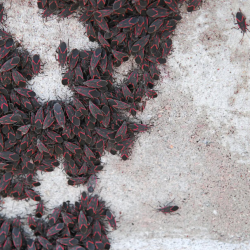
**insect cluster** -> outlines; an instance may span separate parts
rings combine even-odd
[[[34,240],[26,236],[21,227],[21,222],[19,217],[11,221],[7,219],[0,218],[0,244],[3,249],[26,249],[30,250],[41,249],[51,249],[62,250],[66,249],[75,250],[83,250],[87,249],[92,250],[110,249],[110,244],[107,235],[107,221],[113,229],[116,229],[116,222],[110,210],[105,206],[105,202],[99,199],[97,195],[90,197],[83,191],[80,201],[73,205],[68,202],[65,202],[60,206],[54,209],[52,213],[46,221],[42,219],[37,220],[30,214],[27,220],[29,227],[37,238]]]
[[[36,171],[50,172],[60,165],[58,160],[63,156],[63,166],[65,173],[69,176],[68,184],[74,186],[87,183],[88,193],[94,192],[97,179],[96,174],[103,169],[100,159],[105,150],[113,154],[120,154],[123,160],[127,160],[136,137],[137,133],[148,131],[149,126],[134,121],[138,111],[143,111],[147,99],[157,97],[157,92],[153,89],[159,77],[158,64],[164,64],[172,48],[171,36],[175,30],[178,22],[181,18],[179,7],[185,1],[181,0],[150,1],[122,0],[105,2],[105,1],[38,0],[38,7],[44,10],[42,17],[49,17],[52,13],[64,19],[74,13],[80,13],[79,21],[86,24],[86,31],[90,41],[97,41],[101,47],[91,51],[73,49],[70,53],[65,42],[60,42],[58,49],[58,64],[67,69],[62,79],[62,84],[67,85],[74,91],[72,102],[50,101],[42,105],[35,98],[36,94],[26,87],[26,82],[41,72],[41,63],[39,55],[31,55],[4,30],[0,30],[0,176],[0,193],[2,197],[10,196],[17,200],[30,198],[38,202],[36,215],[39,219],[43,216],[44,204],[39,194],[33,189],[41,184],[36,179]],[[109,249],[110,245],[106,235],[105,217],[113,229],[117,229],[114,217],[97,196],[89,197],[84,192],[80,201],[73,206],[68,203],[54,210],[48,222],[43,220],[37,221],[30,215],[27,222],[37,237],[35,241],[27,240],[18,223],[9,223],[7,228],[3,219],[0,231],[0,245],[12,243],[16,249],[92,249]],[[118,67],[127,60],[133,55],[138,66],[121,85],[116,84],[113,77],[114,67]],[[193,11],[201,4],[201,0],[190,0],[187,11]],[[168,213],[178,210],[177,206],[163,208],[162,213]],[[3,5],[0,5],[0,21],[3,22]]]
[[[172,47],[172,41],[170,38],[176,27],[177,21],[181,20],[180,12],[178,6],[186,1],[184,0],[167,0],[163,1],[135,0],[128,1],[124,0],[107,1],[101,0],[81,0],[77,1],[57,0],[38,0],[38,7],[45,10],[41,16],[47,17],[53,14],[63,18],[68,17],[74,13],[80,14],[79,21],[86,24],[86,31],[90,41],[95,41],[99,42],[103,49],[109,52],[113,60],[113,64],[118,68],[123,62],[127,61],[130,55],[134,55],[135,61],[140,67],[142,71],[155,74],[150,71],[158,72],[157,68],[155,64],[162,64],[166,62],[166,58],[170,52]],[[202,0],[190,0],[187,9],[190,12],[194,10],[201,4]],[[99,56],[105,56],[102,51]],[[159,79],[156,75],[154,79]]]

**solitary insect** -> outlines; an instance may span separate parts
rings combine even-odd
[[[172,201],[171,202],[166,205],[166,206],[158,208],[156,210],[165,214],[171,214],[171,213],[176,211],[180,208],[177,206],[168,206]]]
[[[247,26],[249,26],[246,22],[246,18],[241,11],[241,9],[238,10],[240,11],[236,13],[236,19],[237,23],[234,24],[238,24],[238,28],[236,29],[241,29],[242,33],[243,31],[243,36],[241,40],[240,39],[240,43],[242,42],[244,35],[248,29]],[[235,19],[233,12],[232,14]]]
[[[180,208],[177,206],[167,206],[160,208],[157,210],[165,214],[174,212],[178,210]]]

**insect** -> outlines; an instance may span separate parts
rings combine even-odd
[[[110,211],[111,210],[107,210],[106,212],[106,216],[111,227],[115,230],[117,229],[116,221],[113,215]]]
[[[76,239],[68,237],[64,237],[66,238],[61,238],[57,239],[57,243],[68,246],[75,246],[77,245],[79,241]]]
[[[16,248],[17,249],[21,249],[22,245],[22,237],[23,237],[22,235],[19,227],[14,227],[12,231],[12,237],[14,245]]]
[[[64,75],[64,76],[62,80],[62,84],[65,85],[69,85],[74,77],[74,71],[72,70],[68,70]]]
[[[89,179],[87,184],[88,188],[88,190],[90,193],[94,192],[97,180],[96,176],[93,174],[92,174]]]
[[[171,214],[171,213],[176,211],[180,208],[177,206],[169,206],[170,203],[172,203],[172,201],[170,202],[165,206],[158,208],[156,210],[165,214],[165,215],[167,214]]]
[[[41,236],[38,236],[37,238],[40,244],[46,249],[53,249],[53,247],[51,243],[45,238]]]
[[[41,63],[40,58],[41,57],[37,54],[33,56],[32,61],[32,69],[34,74],[38,74],[40,71]]]
[[[99,63],[101,56],[102,50],[103,49],[99,48],[93,52],[90,63],[91,68],[94,69],[97,65]]]
[[[41,201],[37,204],[35,216],[38,218],[41,218],[43,215],[44,210],[44,206],[43,201]]]
[[[35,243],[33,239],[28,239],[27,242],[27,249],[30,250],[36,250]]]
[[[4,46],[0,47],[0,59],[1,59],[7,56],[10,51],[12,48],[14,44],[14,40],[12,38],[8,38]]]
[[[191,0],[188,5],[187,10],[188,12],[192,12],[193,11],[201,4],[202,0]]]
[[[8,71],[12,69],[18,65],[20,61],[20,57],[19,56],[15,56],[17,57],[14,57],[10,59],[2,65],[1,70],[0,68],[0,72],[4,72]]]
[[[165,214],[171,213],[176,211],[180,208],[177,206],[167,206],[160,208],[157,210]]]
[[[66,43],[62,41],[59,46],[58,49],[58,60],[59,64],[63,67],[65,64],[67,60],[67,47]]]
[[[84,213],[82,212],[84,211],[80,211],[80,213],[78,217],[78,222],[80,231],[84,234],[87,232],[88,228],[88,224],[87,219]]]
[[[48,229],[47,233],[47,237],[50,237],[54,235],[59,233],[64,227],[65,224],[63,223],[59,223],[55,225]]]
[[[28,222],[29,227],[33,230],[35,230],[37,226],[37,224],[35,220],[32,216],[33,215],[29,215],[27,220]]]
[[[69,57],[69,66],[70,70],[73,70],[75,68],[78,61],[79,55],[79,50],[77,49],[73,49]]]
[[[147,43],[148,43],[150,36],[151,35],[146,35],[148,36],[145,36],[141,38],[132,46],[131,50],[135,53],[139,51],[143,48],[144,48]]]
[[[176,12],[180,11],[178,10],[178,6],[175,0],[164,0],[165,4],[167,4],[170,9],[175,12]]]
[[[243,14],[240,8],[239,10],[236,14],[236,19],[237,23],[235,24],[238,24],[238,28],[241,29],[242,33],[243,31],[243,36],[241,40],[240,39],[240,43],[241,43],[247,30],[249,31],[247,27],[248,26],[249,26],[246,22],[246,18]],[[232,14],[235,19],[233,12]]]
[[[4,22],[3,21],[3,19],[4,13],[3,15],[4,9],[4,8],[3,4],[0,4],[0,23]]]
[[[19,72],[17,70],[13,69],[12,72],[12,76],[13,80],[18,87],[25,87],[26,85],[26,80],[23,75]]]
[[[34,191],[31,189],[25,189],[25,192],[29,198],[33,199],[35,201],[40,201],[41,199],[40,195],[39,195]]]
[[[49,225],[51,226],[55,224],[56,224],[57,221],[61,212],[61,208],[55,208],[52,213],[50,217],[49,218]]]
[[[65,118],[64,113],[62,107],[59,103],[56,103],[56,105],[55,103],[53,107],[54,111],[54,115],[59,125],[63,128],[65,127]]]

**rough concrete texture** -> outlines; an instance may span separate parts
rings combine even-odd
[[[113,156],[107,153],[103,158],[105,169],[99,176],[97,193],[108,202],[118,221],[119,229],[109,234],[112,240],[112,249],[117,250],[151,249],[156,250],[179,249],[250,249],[249,194],[249,165],[250,101],[249,97],[250,71],[249,63],[250,51],[250,35],[245,35],[242,45],[238,42],[243,38],[239,30],[234,30],[232,12],[236,13],[240,6],[250,23],[250,2],[246,0],[217,1],[207,0],[198,11],[187,14],[183,6],[183,18],[173,38],[174,50],[166,65],[161,66],[161,78],[155,87],[160,91],[157,99],[148,101],[144,112],[138,116],[145,123],[153,125],[150,132],[139,135],[129,160],[123,163],[118,156]],[[74,19],[63,20],[50,19],[45,23],[37,14],[36,4],[15,0],[8,12],[9,17],[7,23],[8,30],[15,34],[29,50],[40,54],[45,65],[44,73],[34,79],[32,88],[42,100],[54,99],[58,96],[64,99],[70,96],[67,89],[60,84],[60,70],[54,58],[56,48],[60,39],[65,40],[70,39],[70,48],[92,48],[97,45],[88,42],[81,25]],[[59,168],[53,173],[40,175],[42,186],[36,189],[42,194],[49,212],[55,206],[66,200],[75,201],[83,188],[74,188],[66,186],[66,177]],[[15,215],[23,211],[23,217],[34,209],[31,202],[15,202],[11,199],[5,199],[5,213]],[[174,199],[173,204],[180,206],[179,214],[166,216],[153,210],[160,205],[164,205]],[[116,70],[123,74],[132,66],[128,64]]]

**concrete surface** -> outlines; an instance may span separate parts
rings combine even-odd
[[[150,132],[139,135],[130,159],[124,162],[117,156],[106,154],[103,158],[105,169],[99,176],[97,193],[108,202],[117,219],[119,228],[110,234],[113,250],[132,250],[151,249],[155,250],[182,249],[238,249],[250,249],[249,194],[249,163],[250,103],[249,95],[250,73],[250,34],[244,36],[242,45],[238,42],[243,38],[239,30],[231,29],[234,25],[231,13],[241,8],[250,23],[250,2],[246,0],[217,1],[207,0],[199,10],[191,14],[183,10],[183,20],[178,26],[173,42],[175,48],[166,65],[161,66],[162,75],[157,84],[159,95],[157,99],[148,101],[145,111],[138,117],[146,123],[154,125]],[[8,12],[7,28],[18,37],[29,50],[40,54],[45,65],[44,73],[34,79],[32,89],[36,91],[41,101],[57,98],[65,99],[70,97],[68,90],[60,84],[60,70],[54,58],[56,49],[60,39],[70,39],[70,47],[84,48],[96,46],[87,41],[82,27],[74,18],[58,22],[55,17],[45,22],[38,15],[35,1],[14,0]],[[84,188],[74,188],[66,186],[66,177],[59,168],[56,172],[41,175],[42,186],[36,189],[42,194],[49,212],[51,208],[66,200],[76,201]],[[23,213],[23,217],[35,209],[32,202],[15,202],[8,198],[5,202],[6,215],[15,215]],[[164,205],[175,198],[173,203],[181,207],[179,214],[166,216],[153,210],[160,204]],[[118,70],[123,75],[131,64],[127,64]]]

